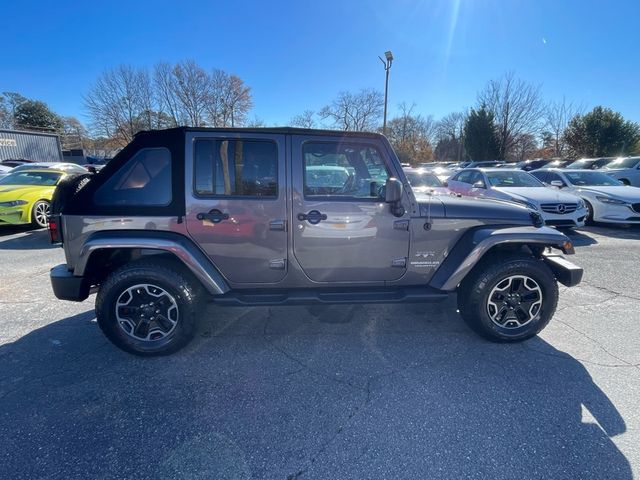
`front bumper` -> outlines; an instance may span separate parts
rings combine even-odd
[[[581,281],[583,274],[583,269],[570,262],[560,255],[544,255],[543,259],[553,272],[558,282],[568,287],[572,287],[578,285]]]
[[[588,213],[585,207],[569,214],[556,214],[539,211],[545,222],[545,225],[555,227],[581,227],[585,225],[585,221]]]
[[[606,204],[599,202],[594,205],[594,221],[604,223],[619,223],[623,224],[636,223],[640,223],[640,212],[634,210],[630,204],[624,205],[616,205]]]
[[[85,277],[74,276],[68,268],[66,264],[60,264],[50,270],[50,278],[53,290],[56,297],[61,300],[76,301],[80,302],[84,300],[89,296],[90,290],[90,286]]]
[[[15,225],[20,224],[27,223],[25,212],[24,208],[16,207],[0,207],[0,224],[10,224]]]

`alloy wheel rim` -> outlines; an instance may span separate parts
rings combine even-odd
[[[500,280],[490,292],[487,303],[487,312],[492,322],[501,328],[512,329],[523,327],[536,319],[541,310],[543,298],[541,287],[533,278],[523,275],[513,275]]]
[[[118,326],[127,335],[137,340],[148,341],[157,341],[165,338],[175,330],[179,319],[179,311],[175,298],[161,287],[151,284],[138,284],[128,288],[121,293],[116,302],[115,311]]]
[[[42,203],[37,204],[35,210],[35,214],[36,222],[41,226],[46,226],[47,224],[49,214],[50,210],[49,204],[45,202],[40,202]]]

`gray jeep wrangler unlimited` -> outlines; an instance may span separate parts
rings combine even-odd
[[[284,128],[246,129],[179,128],[141,133],[106,166],[90,178],[77,177],[59,187],[53,199],[50,226],[52,240],[63,245],[67,263],[51,269],[51,282],[57,298],[81,302],[97,290],[96,313],[99,325],[109,339],[128,352],[143,355],[167,354],[180,349],[192,338],[205,299],[223,305],[297,305],[301,304],[418,302],[439,300],[457,291],[460,315],[473,330],[493,341],[512,342],[528,339],[542,330],[554,313],[558,297],[557,281],[569,287],[579,283],[583,270],[566,261],[558,251],[573,253],[572,244],[564,234],[546,227],[538,214],[522,206],[506,202],[414,193],[389,142],[383,135]]]

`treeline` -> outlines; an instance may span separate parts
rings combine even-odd
[[[467,109],[446,115],[439,120],[418,114],[416,104],[403,102],[397,106],[396,114],[388,120],[386,134],[403,162],[419,163],[431,160],[520,160],[539,157],[588,157],[624,155],[640,153],[640,127],[610,109],[599,106],[585,113],[583,108],[566,101],[544,102],[540,87],[518,78],[511,72],[489,82],[477,95],[476,104]],[[90,151],[120,148],[128,143],[138,131],[184,126],[234,127],[239,126],[264,126],[264,122],[250,115],[253,108],[251,88],[239,77],[219,69],[208,71],[191,59],[173,64],[162,62],[149,69],[123,65],[104,71],[83,96],[88,120],[88,129],[77,118],[58,115],[43,102],[26,98],[18,93],[4,92],[0,97],[0,127],[52,131],[60,134],[64,148],[83,148]],[[382,131],[384,98],[380,90],[363,89],[356,92],[341,91],[334,99],[318,110],[306,110],[290,120],[290,125],[307,128],[328,128],[349,131]]]
[[[528,83],[507,72],[502,77],[489,81],[478,94],[476,105],[462,111],[451,113],[436,121],[432,116],[423,116],[415,113],[416,105],[398,104],[398,114],[388,121],[386,134],[403,162],[419,163],[431,160],[456,161],[469,160],[499,160],[516,161],[539,157],[561,157],[572,158],[626,155],[640,153],[640,128],[638,124],[624,119],[620,114],[602,106],[595,107],[592,111],[585,113],[583,108],[566,101],[544,102],[540,87]],[[381,132],[383,98],[380,92],[364,90],[358,93],[343,92],[330,104],[317,112],[308,110],[290,120],[293,125],[306,127],[325,126],[345,130],[362,129]]]

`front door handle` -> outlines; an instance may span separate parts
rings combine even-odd
[[[320,212],[316,210],[312,210],[307,213],[298,213],[297,217],[299,221],[308,221],[310,224],[315,225],[319,223],[323,220],[327,220],[327,215]]]
[[[229,214],[221,211],[217,209],[213,209],[206,213],[197,213],[197,220],[208,220],[213,223],[219,223],[223,220],[229,219]]]

